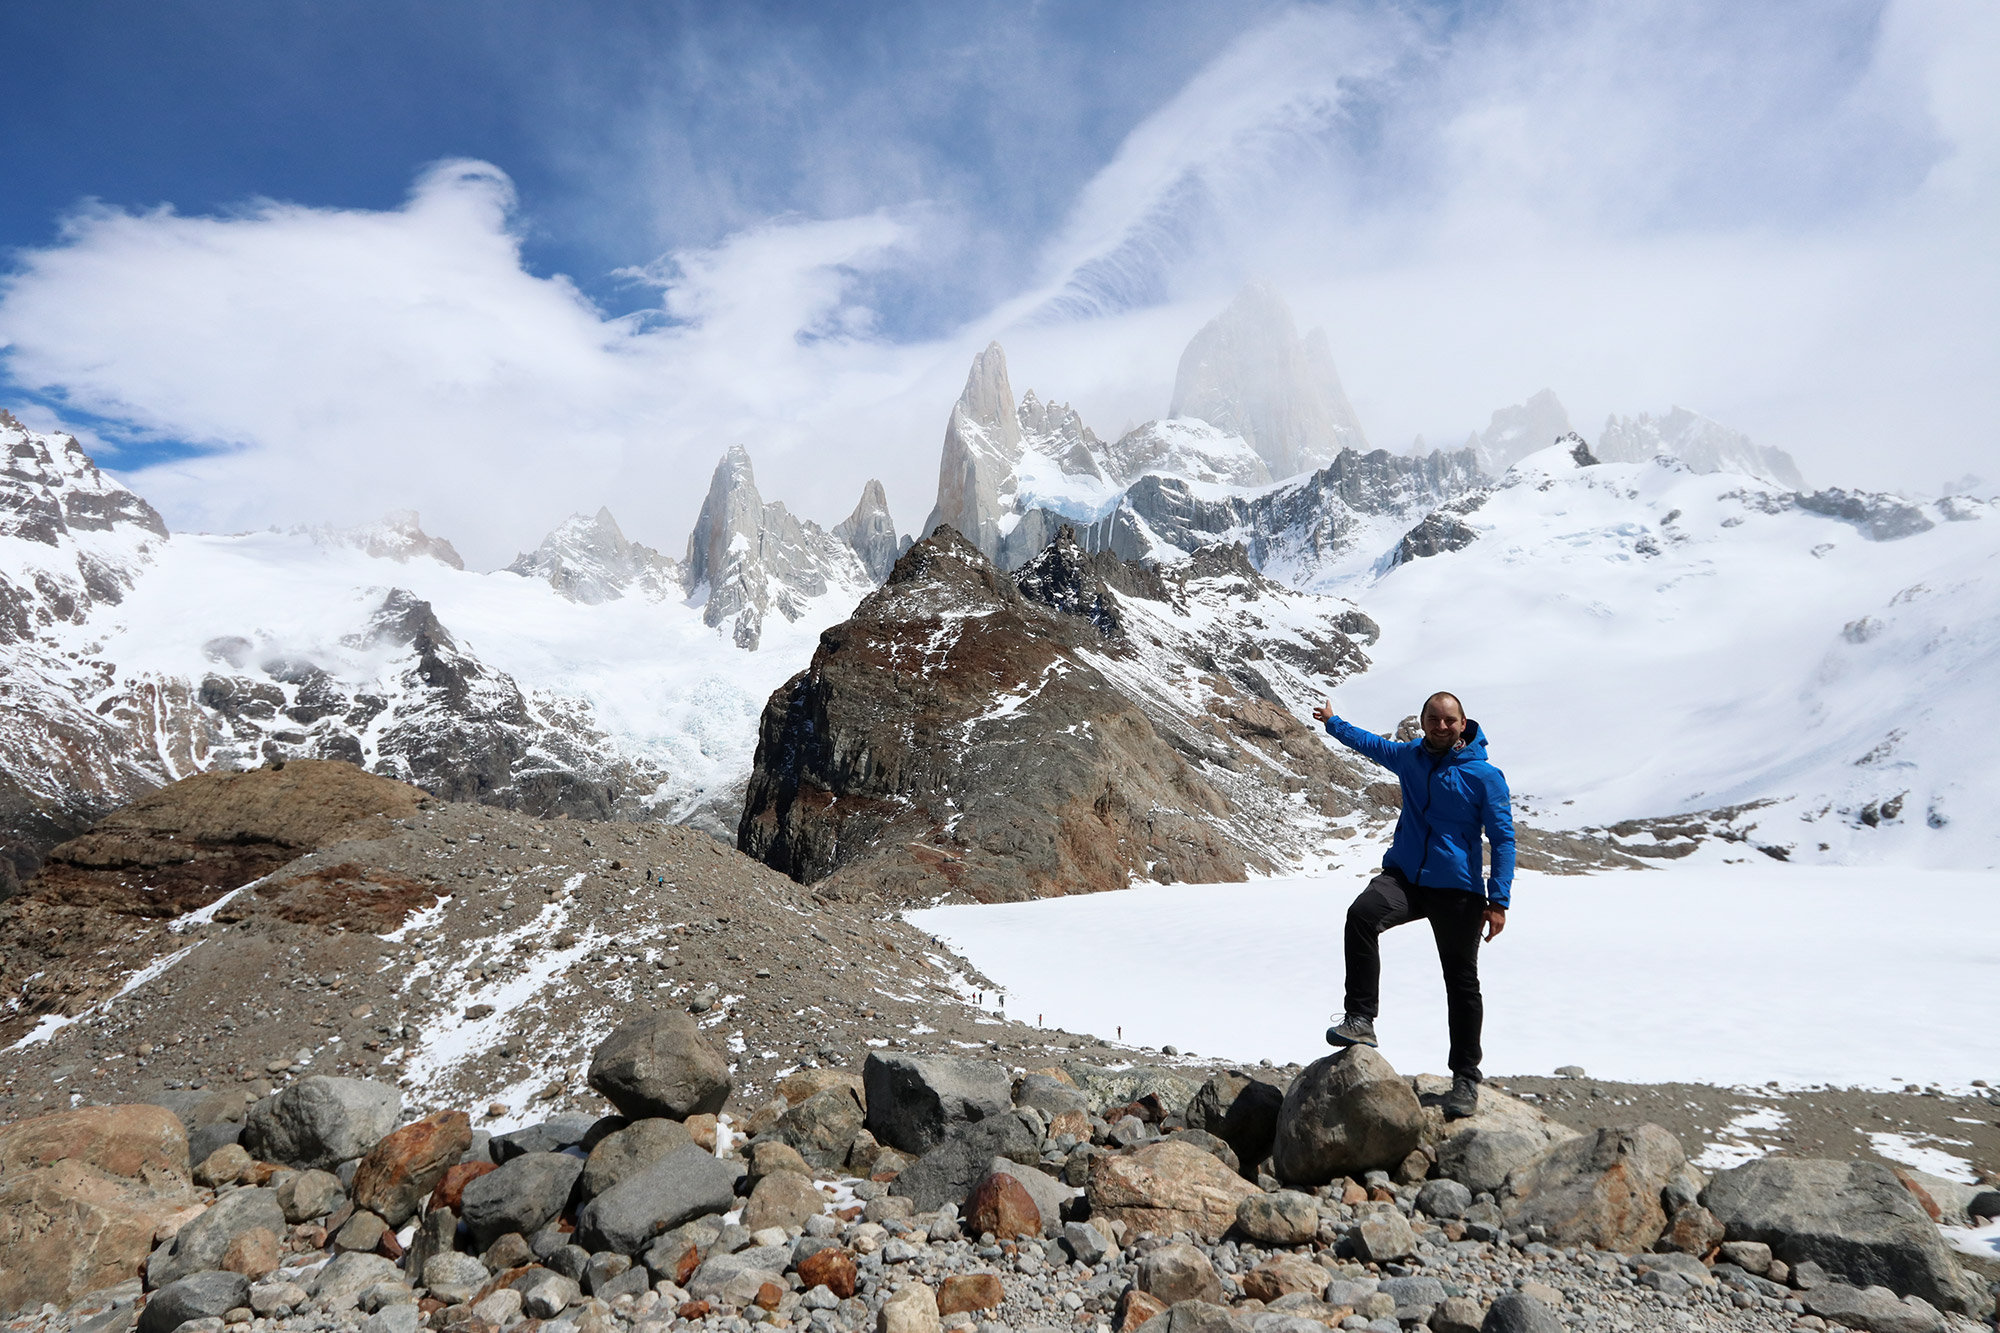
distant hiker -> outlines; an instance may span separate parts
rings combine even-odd
[[[1380,932],[1422,917],[1431,923],[1446,985],[1453,1085],[1443,1107],[1449,1117],[1470,1116],[1477,1109],[1483,1011],[1477,968],[1481,931],[1488,942],[1504,930],[1515,863],[1515,840],[1505,775],[1486,759],[1486,738],[1453,693],[1437,692],[1422,706],[1422,740],[1394,743],[1334,716],[1329,702],[1312,713],[1339,742],[1396,773],[1403,799],[1393,841],[1379,873],[1350,906],[1346,919],[1344,1014],[1325,1034],[1330,1045],[1378,1045],[1373,1023],[1379,1012]],[[1482,878],[1481,829],[1492,846],[1492,875]]]

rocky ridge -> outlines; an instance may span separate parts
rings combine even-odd
[[[812,665],[779,691],[766,710],[739,835],[741,849],[821,891],[907,900],[935,895],[941,885],[982,902],[1122,887],[1134,877],[1217,882],[1272,868],[1271,850],[1315,833],[1305,820],[1352,815],[1366,782],[1298,723],[1289,706],[1322,679],[1365,667],[1366,658],[1333,616],[1305,614],[1292,637],[1253,664],[1227,626],[1199,613],[1226,610],[1232,592],[1256,601],[1261,579],[1236,553],[1212,552],[1168,573],[1085,555],[1068,529],[1011,579],[948,526],[912,548],[848,622],[825,633]]]
[[[913,547],[849,621],[826,632],[810,667],[772,695],[737,835],[740,849],[823,893],[916,902],[945,893],[985,902],[1122,888],[1133,880],[1225,882],[1300,864],[1319,847],[1376,830],[1399,809],[1398,789],[1302,722],[1329,683],[1366,668],[1375,625],[1349,604],[1285,589],[1259,573],[1239,546],[1208,545],[1180,563],[1148,567],[1083,549],[1068,527],[1010,578],[948,526]],[[1523,830],[1523,865],[1552,869],[1636,864],[1600,838],[1554,836]]]

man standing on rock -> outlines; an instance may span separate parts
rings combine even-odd
[[[1329,702],[1312,713],[1340,743],[1396,773],[1401,787],[1401,814],[1381,871],[1350,906],[1345,923],[1345,1014],[1325,1035],[1336,1046],[1378,1045],[1373,1022],[1379,1011],[1380,933],[1420,917],[1430,921],[1446,984],[1453,1087],[1443,1106],[1448,1117],[1470,1116],[1477,1110],[1483,1007],[1477,967],[1481,935],[1490,942],[1504,929],[1516,856],[1509,793],[1503,773],[1486,759],[1486,738],[1452,693],[1438,692],[1424,702],[1421,740],[1395,743],[1334,716]],[[1482,877],[1481,829],[1492,847],[1492,875]]]

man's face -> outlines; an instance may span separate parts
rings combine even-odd
[[[1421,718],[1425,738],[1434,750],[1448,749],[1456,745],[1462,737],[1466,726],[1466,721],[1458,705],[1449,698],[1429,701],[1425,705]]]

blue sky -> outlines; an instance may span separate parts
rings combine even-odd
[[[1609,415],[1690,406],[1794,452],[1813,482],[1928,489],[1969,470],[1991,476],[2000,326],[2000,25],[1982,0],[1737,4],[1490,0],[1476,4],[310,4],[264,3],[17,5],[0,8],[0,43],[19,79],[0,132],[0,398],[37,421],[75,425],[179,527],[357,520],[408,505],[484,563],[501,563],[570,511],[610,501],[633,535],[677,551],[712,463],[731,442],[749,447],[770,495],[829,521],[877,474],[906,528],[928,509],[942,424],[970,356],[991,337],[1007,346],[1017,386],[1075,402],[1102,436],[1164,412],[1179,347],[1248,278],[1273,280],[1307,326],[1324,325],[1371,440],[1389,448],[1458,443],[1494,409],[1551,385],[1588,435]]]

